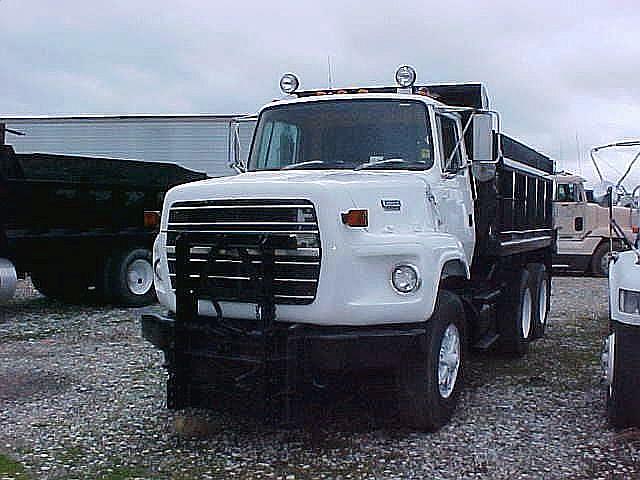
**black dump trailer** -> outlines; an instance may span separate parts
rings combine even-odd
[[[0,144],[0,300],[10,298],[15,287],[16,276],[28,274],[39,291],[48,297],[71,302],[89,300],[136,306],[150,303],[156,298],[153,286],[152,246],[159,225],[159,214],[166,191],[175,185],[207,178],[206,174],[186,169],[175,164],[38,153],[17,155],[11,146]]]

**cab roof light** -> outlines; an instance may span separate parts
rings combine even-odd
[[[298,89],[300,84],[299,80],[295,74],[291,73],[285,73],[280,80],[280,87],[283,93],[288,94],[292,94]]]
[[[395,79],[398,85],[403,88],[407,88],[412,87],[416,80],[416,72],[414,68],[408,65],[403,65],[397,68],[395,75]]]
[[[353,209],[342,213],[341,216],[343,224],[352,227],[368,227],[368,210],[364,209]]]

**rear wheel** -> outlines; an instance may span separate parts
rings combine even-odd
[[[154,302],[156,297],[153,282],[152,252],[145,248],[134,248],[132,249],[116,253],[109,258],[105,270],[106,279],[105,283],[109,298],[114,303],[125,306],[143,306]]]
[[[72,303],[84,302],[91,299],[90,282],[86,275],[76,272],[72,272],[67,274],[63,273],[62,267],[56,268],[52,268],[42,269],[31,272],[31,279],[34,286],[40,293],[49,298],[65,302]]]
[[[445,424],[451,417],[457,404],[462,382],[466,357],[466,334],[464,308],[458,296],[448,291],[441,291],[438,296],[434,313],[426,323],[426,351],[414,354],[401,368],[400,376],[399,409],[402,420],[409,427],[427,431],[435,431]]]
[[[533,336],[534,310],[534,294],[531,285],[530,273],[527,269],[523,268],[509,273],[506,277],[506,287],[498,306],[498,328],[499,332],[498,349],[504,353],[517,356],[522,356],[528,351],[529,343]]]
[[[550,305],[550,277],[544,264],[539,263],[529,264],[527,268],[529,272],[530,279],[530,283],[534,300],[533,319],[533,338],[539,338],[544,336],[547,324],[547,318]]]
[[[630,426],[640,426],[640,375],[640,351],[638,347],[640,343],[640,327],[625,325],[614,321],[612,328],[612,332],[605,342],[605,346],[602,358],[607,387],[606,398],[607,416],[610,424],[618,429]]]

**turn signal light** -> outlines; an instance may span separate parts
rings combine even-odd
[[[341,214],[343,224],[352,227],[368,227],[368,210],[364,209],[353,209],[355,210],[350,210]]]
[[[144,228],[154,228],[160,226],[160,211],[144,211]]]

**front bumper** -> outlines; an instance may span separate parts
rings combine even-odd
[[[276,324],[269,332],[251,328],[243,329],[241,325],[248,323],[243,320],[229,320],[225,327],[221,327],[210,317],[198,317],[192,322],[176,327],[176,320],[156,314],[144,314],[142,318],[142,334],[145,339],[166,353],[188,353],[190,357],[213,358],[229,362],[250,363],[264,358],[263,343],[268,340],[273,343],[270,349],[276,357],[270,360],[281,359],[287,344],[295,344],[297,360],[305,359],[305,368],[315,371],[355,371],[372,368],[392,368],[398,365],[411,353],[424,349],[424,328],[414,325],[395,325],[391,327],[330,327],[299,324]],[[179,340],[178,336],[186,337]]]

